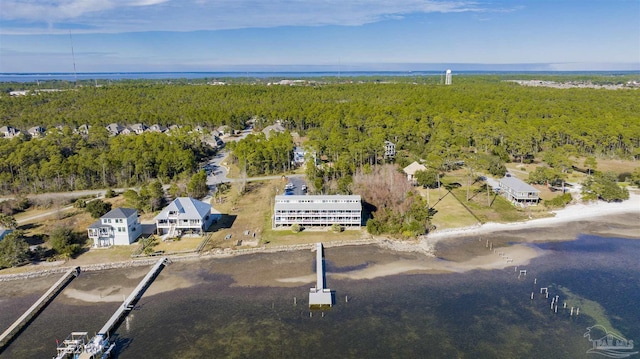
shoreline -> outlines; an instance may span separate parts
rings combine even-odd
[[[435,245],[444,240],[469,237],[493,233],[553,227],[572,222],[588,221],[599,217],[631,214],[640,217],[640,195],[631,192],[629,200],[619,203],[594,202],[583,204],[573,204],[553,212],[555,216],[522,222],[508,223],[497,223],[491,222],[476,226],[434,231],[415,240],[395,240],[381,237],[351,241],[337,241],[324,243],[326,248],[349,246],[375,245],[380,248],[395,252],[422,255],[426,258],[436,259]],[[446,265],[429,266],[415,263],[404,263],[392,268],[376,270],[377,275],[390,275],[414,271],[435,271],[454,272],[465,269],[491,269],[507,266],[503,258],[484,259],[478,262],[478,258],[487,256],[479,255],[463,262],[450,262]],[[293,252],[313,249],[315,244],[296,244],[273,247],[262,246],[254,248],[234,250],[215,250],[202,254],[167,256],[170,261],[198,261],[210,259],[227,258],[255,254]],[[83,272],[92,272],[113,269],[148,266],[156,262],[161,257],[152,257],[143,259],[101,263],[80,267]],[[64,264],[55,268],[49,267],[45,269],[12,274],[0,274],[0,282],[6,282],[40,277],[62,273],[73,267]],[[520,253],[511,265],[525,262],[541,254],[518,250],[513,253]],[[546,238],[535,238],[527,241],[548,241],[554,239]],[[353,278],[367,278],[369,274],[354,274]],[[518,246],[514,244],[500,250]]]
[[[607,216],[630,214],[636,214],[640,218],[640,195],[634,193],[630,193],[630,197],[627,201],[617,203],[595,202],[571,204],[561,209],[551,212],[555,216],[545,218],[533,219],[528,221],[505,223],[488,222],[483,224],[467,227],[447,229],[440,231],[436,231],[424,236],[426,241],[430,244],[434,244],[439,241],[450,238],[484,234],[498,232],[546,227],[551,227],[572,222],[577,222]],[[538,240],[548,240],[546,239],[535,239]]]

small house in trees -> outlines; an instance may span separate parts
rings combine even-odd
[[[395,144],[389,141],[385,141],[384,146],[384,158],[387,159],[391,159],[395,157],[396,152],[395,148]]]
[[[280,121],[278,119],[275,124],[265,127],[262,131],[265,135],[267,139],[270,137],[271,132],[282,133],[286,131],[286,128],[282,125]]]
[[[116,136],[120,134],[124,129],[124,127],[116,123],[112,123],[108,125],[105,127],[111,136]]]
[[[142,226],[138,220],[138,214],[137,210],[128,208],[116,208],[103,215],[100,219],[88,227],[88,237],[94,241],[93,246],[97,248],[102,247],[106,247],[114,245],[128,245],[134,242],[142,233]]]
[[[407,176],[407,180],[413,183],[414,182],[416,181],[415,177],[415,173],[419,171],[424,171],[428,169],[423,165],[415,161],[403,169],[404,172]]]
[[[77,132],[78,133],[82,135],[87,135],[89,134],[89,130],[91,126],[87,124],[83,124],[78,127]]]
[[[4,126],[0,127],[0,134],[6,138],[13,138],[17,136],[21,133],[21,131],[13,127],[9,126]]]
[[[507,173],[499,182],[499,186],[504,196],[514,204],[525,206],[523,205],[537,204],[539,201],[539,197],[540,191],[534,187],[515,177],[514,177]]]
[[[139,123],[138,123],[130,126],[130,130],[134,133],[139,135],[140,134],[144,133],[148,128],[145,124]]]
[[[166,127],[159,124],[153,124],[155,125],[151,125],[147,130],[149,132],[155,132],[162,133],[167,131],[167,129]]]
[[[46,130],[44,127],[40,126],[36,126],[28,129],[28,133],[33,137],[35,138],[44,136]]]
[[[201,233],[207,230],[213,223],[221,218],[221,214],[209,204],[190,197],[178,197],[160,212],[154,219],[156,223],[157,233],[160,235],[166,235],[170,237],[178,236],[186,232],[190,232]]]

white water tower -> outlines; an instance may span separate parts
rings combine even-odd
[[[452,71],[449,69],[446,70],[445,81],[445,85],[451,85],[452,83]]]

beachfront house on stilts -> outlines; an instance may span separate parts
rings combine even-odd
[[[205,231],[215,222],[221,219],[221,213],[208,204],[190,197],[178,197],[166,207],[154,218],[157,230],[157,234],[169,238],[176,237],[186,233],[196,233],[201,234]]]
[[[539,199],[540,191],[534,187],[517,178],[510,175],[509,173],[499,181],[499,186],[504,196],[511,202],[516,205],[524,206],[529,205],[535,205],[539,203]]]

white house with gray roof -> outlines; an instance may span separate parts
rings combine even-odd
[[[201,233],[207,230],[213,223],[221,218],[220,212],[212,208],[210,204],[188,197],[178,197],[160,212],[154,219],[156,223],[157,233],[160,235],[167,235],[171,237],[180,235],[186,232],[192,232]]]
[[[27,132],[33,137],[35,137],[35,138],[44,136],[46,130],[44,127],[40,126],[36,126],[29,128]]]
[[[514,204],[523,205],[537,204],[539,201],[539,197],[540,191],[534,187],[517,178],[508,174],[499,181],[499,186],[504,196]]]
[[[0,128],[0,135],[1,135],[5,138],[13,138],[17,136],[21,133],[21,131],[13,127],[9,126],[3,126],[1,127]]]
[[[105,127],[111,136],[116,136],[120,134],[124,129],[124,127],[117,123],[111,123]]]
[[[153,124],[155,125],[151,125],[148,129],[149,132],[157,132],[162,133],[167,131],[167,129],[165,126],[158,124]]]
[[[329,226],[336,224],[346,227],[360,227],[362,223],[362,211],[361,196],[357,195],[279,195],[275,197],[274,214],[272,224],[273,228],[289,227],[295,224],[303,226]]]
[[[128,245],[134,242],[142,233],[142,226],[138,220],[138,214],[137,210],[128,208],[116,208],[103,215],[100,219],[88,227],[88,237],[94,241],[94,247],[108,247],[114,245]]]

